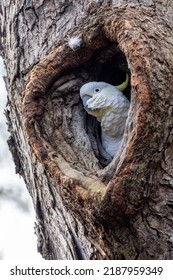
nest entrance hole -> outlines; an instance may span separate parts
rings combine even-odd
[[[116,43],[111,43],[107,46],[94,51],[91,59],[87,62],[65,72],[50,88],[47,100],[46,108],[41,125],[42,130],[44,137],[54,150],[54,155],[58,154],[68,163],[70,167],[90,177],[96,178],[98,171],[108,165],[112,159],[104,150],[101,143],[100,136],[101,131],[99,124],[95,118],[87,114],[83,107],[79,94],[80,87],[85,83],[92,81],[103,81],[114,85],[118,85],[125,81],[126,73],[129,73],[128,65],[125,57]],[[124,92],[127,98],[130,99],[130,84]]]

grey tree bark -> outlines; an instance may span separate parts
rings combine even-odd
[[[8,105],[6,111],[10,134],[9,144],[16,166],[16,172],[23,176],[32,199],[36,215],[36,223],[35,230],[38,237],[38,250],[45,259],[173,259],[173,106],[172,99],[173,77],[173,5],[171,1],[138,0],[130,1],[125,0],[113,1],[86,1],[76,0],[60,1],[22,0],[18,1],[2,0],[0,4],[1,46],[0,50],[7,68]],[[122,148],[117,157],[112,160],[104,151],[100,142],[98,125],[95,120],[86,115],[79,97],[79,89],[82,84],[90,80],[102,80],[115,84],[122,82],[127,71],[131,77],[130,85],[125,94],[131,95],[131,106]]]

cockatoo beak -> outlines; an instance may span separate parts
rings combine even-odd
[[[92,96],[86,95],[85,95],[82,100],[83,105],[85,110],[88,110],[89,109],[87,103],[87,102],[91,97],[92,99]]]

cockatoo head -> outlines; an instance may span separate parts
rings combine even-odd
[[[112,104],[116,102],[120,102],[120,98],[122,97],[122,92],[114,86],[104,82],[90,82],[83,85],[80,90],[80,94],[85,110],[90,114],[97,117],[98,121],[100,121],[100,119],[104,114],[105,112],[109,110]]]
[[[80,95],[83,102],[84,107],[87,111],[88,110],[91,108],[88,105],[88,100],[92,98],[96,95],[97,97],[100,93],[101,95],[102,90],[109,86],[110,86],[110,85],[104,82],[90,82],[85,84],[81,87],[80,91]]]

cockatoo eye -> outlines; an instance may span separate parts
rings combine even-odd
[[[94,89],[94,91],[95,93],[99,93],[101,91],[99,90],[101,89],[98,88]]]

